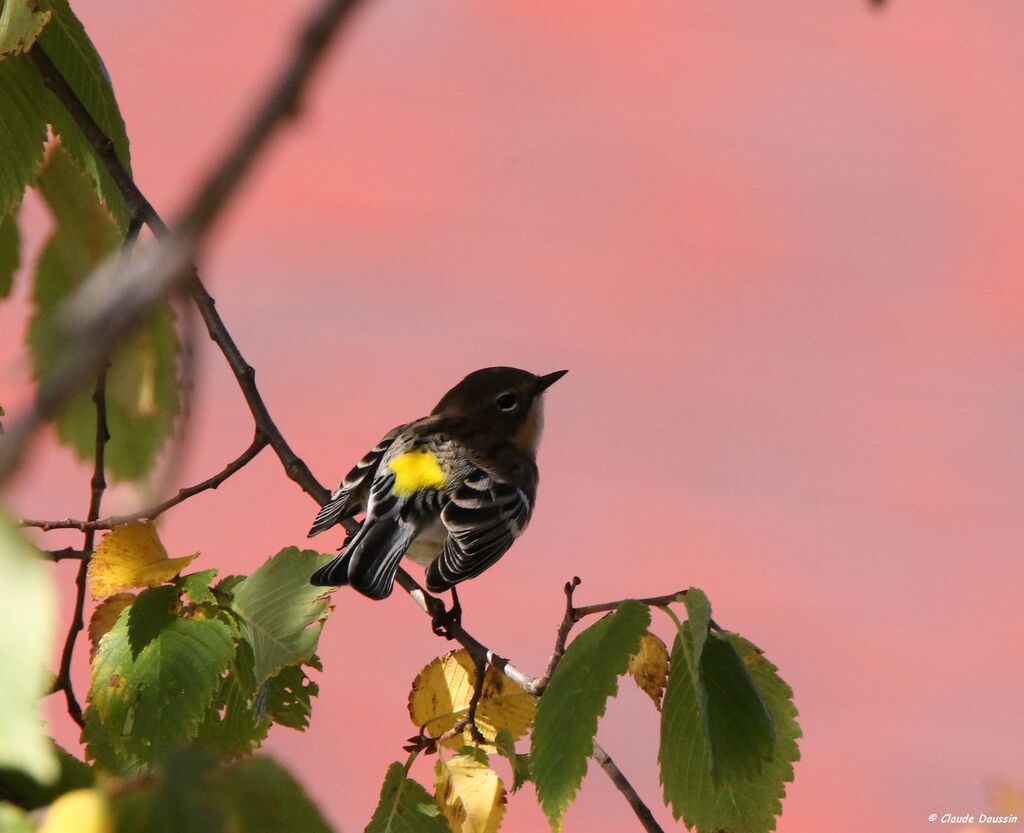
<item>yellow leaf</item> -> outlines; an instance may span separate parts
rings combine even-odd
[[[93,599],[101,599],[132,588],[157,586],[177,576],[199,554],[170,559],[157,534],[155,527],[151,522],[145,521],[127,524],[116,528],[107,533],[96,548],[88,569],[89,579]]]
[[[114,625],[121,612],[135,600],[135,595],[131,593],[119,593],[106,599],[95,608],[90,619],[88,629],[88,636],[91,644],[90,653],[91,657],[95,655],[100,640]]]
[[[457,755],[446,761],[439,760],[435,769],[435,798],[449,823],[452,833],[496,833],[500,826],[506,809],[506,791],[498,775],[485,764],[471,757]]]
[[[40,828],[37,833],[113,833],[114,828],[106,797],[101,791],[94,789],[77,789],[60,796],[50,807]]]
[[[640,688],[648,694],[660,712],[662,695],[667,681],[669,661],[669,654],[663,641],[656,635],[649,632],[642,637],[640,650],[630,658],[628,669]]]
[[[452,727],[467,714],[476,678],[475,663],[465,649],[448,653],[434,660],[423,669],[414,681],[409,699],[409,713],[413,723],[435,737]],[[514,739],[521,737],[533,723],[536,710],[536,700],[498,669],[488,666],[485,676],[482,697],[477,709],[476,724],[482,735],[492,741],[502,729],[508,730]],[[468,728],[464,736],[452,739],[448,745],[457,749],[472,741]]]

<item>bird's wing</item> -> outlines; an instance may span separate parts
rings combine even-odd
[[[487,569],[505,553],[526,526],[531,515],[536,479],[521,487],[481,468],[473,468],[449,498],[441,513],[441,519],[449,534],[439,557],[428,567],[427,586],[432,592],[440,592]]]
[[[380,460],[406,426],[404,424],[393,429],[361,459],[355,465],[345,477],[341,484],[319,511],[308,534],[309,538],[345,519],[354,516],[366,508],[370,485]]]

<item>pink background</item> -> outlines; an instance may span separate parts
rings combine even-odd
[[[928,813],[978,813],[992,779],[1024,773],[1021,705],[1024,347],[1024,181],[1024,6],[1018,3],[897,0],[881,15],[858,3],[403,2],[382,0],[366,7],[320,76],[301,118],[272,149],[217,234],[201,269],[287,438],[328,486],[390,426],[423,413],[465,372],[494,363],[572,372],[550,392],[538,512],[512,554],[464,591],[467,627],[522,667],[539,673],[551,647],[566,578],[580,574],[582,602],[703,587],[721,622],[760,643],[795,689],[805,737],[780,831],[929,830]],[[278,67],[307,4],[223,3],[78,0],[75,6],[105,58],[130,130],[137,181],[165,215],[172,215]],[[445,648],[404,593],[380,605],[342,591],[319,648],[326,668],[310,732],[275,731],[267,749],[291,764],[340,830],[363,829],[387,767],[413,729],[405,714],[407,687],[421,666]],[[283,546],[301,543],[315,508],[266,452],[239,477],[171,513],[160,526],[173,556],[203,550],[196,567],[248,572]],[[201,377],[182,483],[205,478],[247,445],[250,420],[218,354],[201,341]],[[655,764],[658,715],[627,682],[598,735],[666,825]],[[14,491],[15,511],[28,516],[82,516],[87,502],[87,472],[46,441]],[[627,806],[601,772],[591,771],[567,820],[568,831],[638,830]],[[12,414],[26,396],[22,339],[25,279],[1,311],[3,403]],[[545,823],[530,795],[512,799],[505,830],[542,831]],[[46,229],[41,210],[29,203],[22,224],[33,241]],[[110,493],[109,511],[133,509],[141,498],[125,487]],[[68,743],[76,736],[54,697],[54,730]],[[80,535],[50,534],[49,547],[80,543]],[[75,568],[57,568],[65,590]]]

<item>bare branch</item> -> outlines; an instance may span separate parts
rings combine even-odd
[[[56,550],[46,551],[46,555],[53,561],[58,562],[64,560],[80,560],[86,557],[87,553],[86,551],[69,547]]]
[[[236,458],[227,464],[220,472],[192,486],[180,489],[175,496],[155,506],[134,513],[108,517],[91,521],[87,520],[66,519],[55,521],[24,519],[19,522],[19,526],[37,528],[46,531],[57,529],[77,529],[82,531],[97,530],[107,530],[126,523],[143,519],[152,520],[174,506],[206,490],[214,489],[247,464],[268,444],[266,437],[258,430],[251,444]]]
[[[530,691],[539,696],[547,686],[554,672],[564,653],[568,636],[574,624],[577,620],[576,611],[573,605],[573,593],[582,581],[577,575],[564,585],[564,591],[566,598],[566,606],[565,613],[556,633],[555,647],[543,674],[533,681]]]
[[[584,617],[592,614],[611,611],[617,609],[623,602],[631,600],[624,599],[615,601],[574,608],[574,621],[578,621]],[[634,600],[650,606],[665,607],[673,603],[682,601],[686,594],[686,589],[673,594],[644,598]]]
[[[595,739],[593,746],[592,757],[602,768],[629,803],[643,828],[649,833],[664,833],[662,828],[654,818],[650,810],[640,797],[621,771],[611,758]]]
[[[87,586],[88,567],[94,546],[95,531],[90,529],[84,532],[83,555],[77,572],[74,610],[62,650],[59,669],[54,685],[54,691],[63,690],[69,715],[80,727],[84,727],[82,708],[74,692],[71,677],[71,664],[77,637],[84,627],[84,609]],[[93,396],[96,414],[96,432],[94,469],[91,481],[91,493],[88,514],[89,521],[98,518],[103,495],[106,487],[104,462],[106,444],[110,437],[107,421],[106,404],[106,367],[99,372]]]

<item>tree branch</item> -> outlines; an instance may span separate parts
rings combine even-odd
[[[174,506],[206,490],[215,489],[231,476],[250,462],[268,443],[267,438],[258,430],[251,444],[236,458],[230,462],[219,472],[211,477],[192,486],[180,489],[176,495],[155,506],[133,513],[93,520],[78,520],[69,518],[57,521],[23,519],[18,523],[22,527],[40,528],[43,532],[58,529],[77,529],[82,531],[97,530],[107,530],[126,523],[139,520],[152,520]],[[68,558],[77,556],[63,555]]]
[[[611,758],[595,739],[593,745],[593,759],[599,764],[626,799],[643,827],[649,833],[664,833],[662,828],[655,819],[650,810]]]
[[[72,617],[62,650],[59,669],[54,685],[54,691],[64,691],[69,716],[81,727],[85,727],[82,708],[74,692],[71,677],[71,664],[77,637],[84,627],[84,609],[87,586],[88,569],[94,545],[95,531],[91,529],[84,531],[83,553],[76,577],[75,603]],[[96,432],[94,470],[91,481],[91,492],[88,513],[89,521],[98,518],[103,495],[106,488],[104,460],[106,444],[110,437],[106,412],[106,368],[102,368],[98,376],[93,396],[96,413]]]

